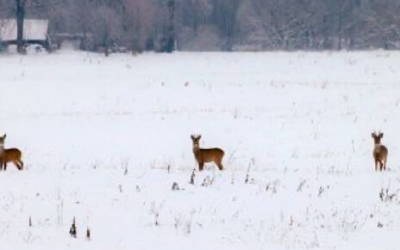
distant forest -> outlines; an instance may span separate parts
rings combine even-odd
[[[178,50],[197,51],[238,51],[293,50],[333,50],[390,49],[400,49],[400,0],[0,0],[0,18],[14,18],[16,14],[16,3],[20,2],[24,5],[26,18],[45,18],[50,20],[50,34],[64,33],[71,34],[81,34],[86,37],[85,49],[94,50],[100,47],[120,46],[139,51],[147,50],[166,51]]]

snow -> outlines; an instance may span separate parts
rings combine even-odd
[[[363,52],[221,53],[204,53],[144,54],[137,56],[115,54],[107,58],[102,55],[80,52],[62,51],[51,55],[41,53],[24,56],[5,54],[0,57],[0,135],[7,132],[6,147],[19,147],[23,152],[26,169],[20,172],[10,163],[6,172],[0,172],[0,249],[272,249],[399,249],[400,199],[399,151],[400,53],[380,51]],[[195,164],[190,136],[194,133],[202,134],[200,147],[220,147],[226,152],[224,163],[226,170],[219,172],[213,164],[207,165],[205,171],[195,173],[195,185],[188,184]],[[373,142],[371,134],[376,129],[384,132],[382,143],[389,148],[388,172],[375,172],[372,158]],[[77,224],[78,238],[72,238],[68,233],[74,216]],[[91,240],[85,238],[87,228],[91,229]],[[172,191],[173,183],[177,183],[181,190]]]

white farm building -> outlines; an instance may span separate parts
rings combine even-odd
[[[44,19],[24,19],[24,28],[23,37],[24,43],[29,44],[42,44],[45,48],[49,48],[48,29],[49,25],[49,21]],[[17,44],[17,23],[16,19],[0,19],[0,42],[5,46],[12,44]]]

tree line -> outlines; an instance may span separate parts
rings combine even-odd
[[[24,6],[24,18],[46,18],[50,20],[50,34],[63,33],[80,34],[86,38],[82,49],[95,50],[99,48],[124,47],[137,51],[152,50],[169,52],[175,49],[195,51],[234,51],[238,50],[253,51],[278,50],[339,50],[343,49],[354,50],[383,48],[381,49],[400,49],[400,0],[0,0],[0,18],[14,18]]]

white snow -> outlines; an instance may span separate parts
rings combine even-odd
[[[211,249],[398,249],[400,224],[400,153],[400,110],[400,53],[380,51],[369,52],[283,53],[190,53],[127,55],[111,55],[108,59],[102,55],[66,51],[53,54],[33,54],[26,56],[0,55],[0,135],[7,132],[6,147],[18,147],[23,151],[26,170],[20,172],[10,163],[6,172],[0,172],[0,249],[75,249]],[[224,163],[226,170],[220,172],[210,163],[202,173],[196,172],[195,185],[188,184],[195,164],[190,137],[192,133],[202,134],[201,147],[221,147],[226,153]],[[381,142],[389,148],[388,172],[376,173],[372,157],[373,143],[371,133],[379,129],[385,134]],[[78,238],[72,238],[68,233],[74,216],[77,224]],[[91,230],[91,241],[85,239],[87,227]],[[174,181],[183,190],[171,191]],[[250,166],[249,181],[244,183]],[[29,217],[33,225],[29,228]]]

